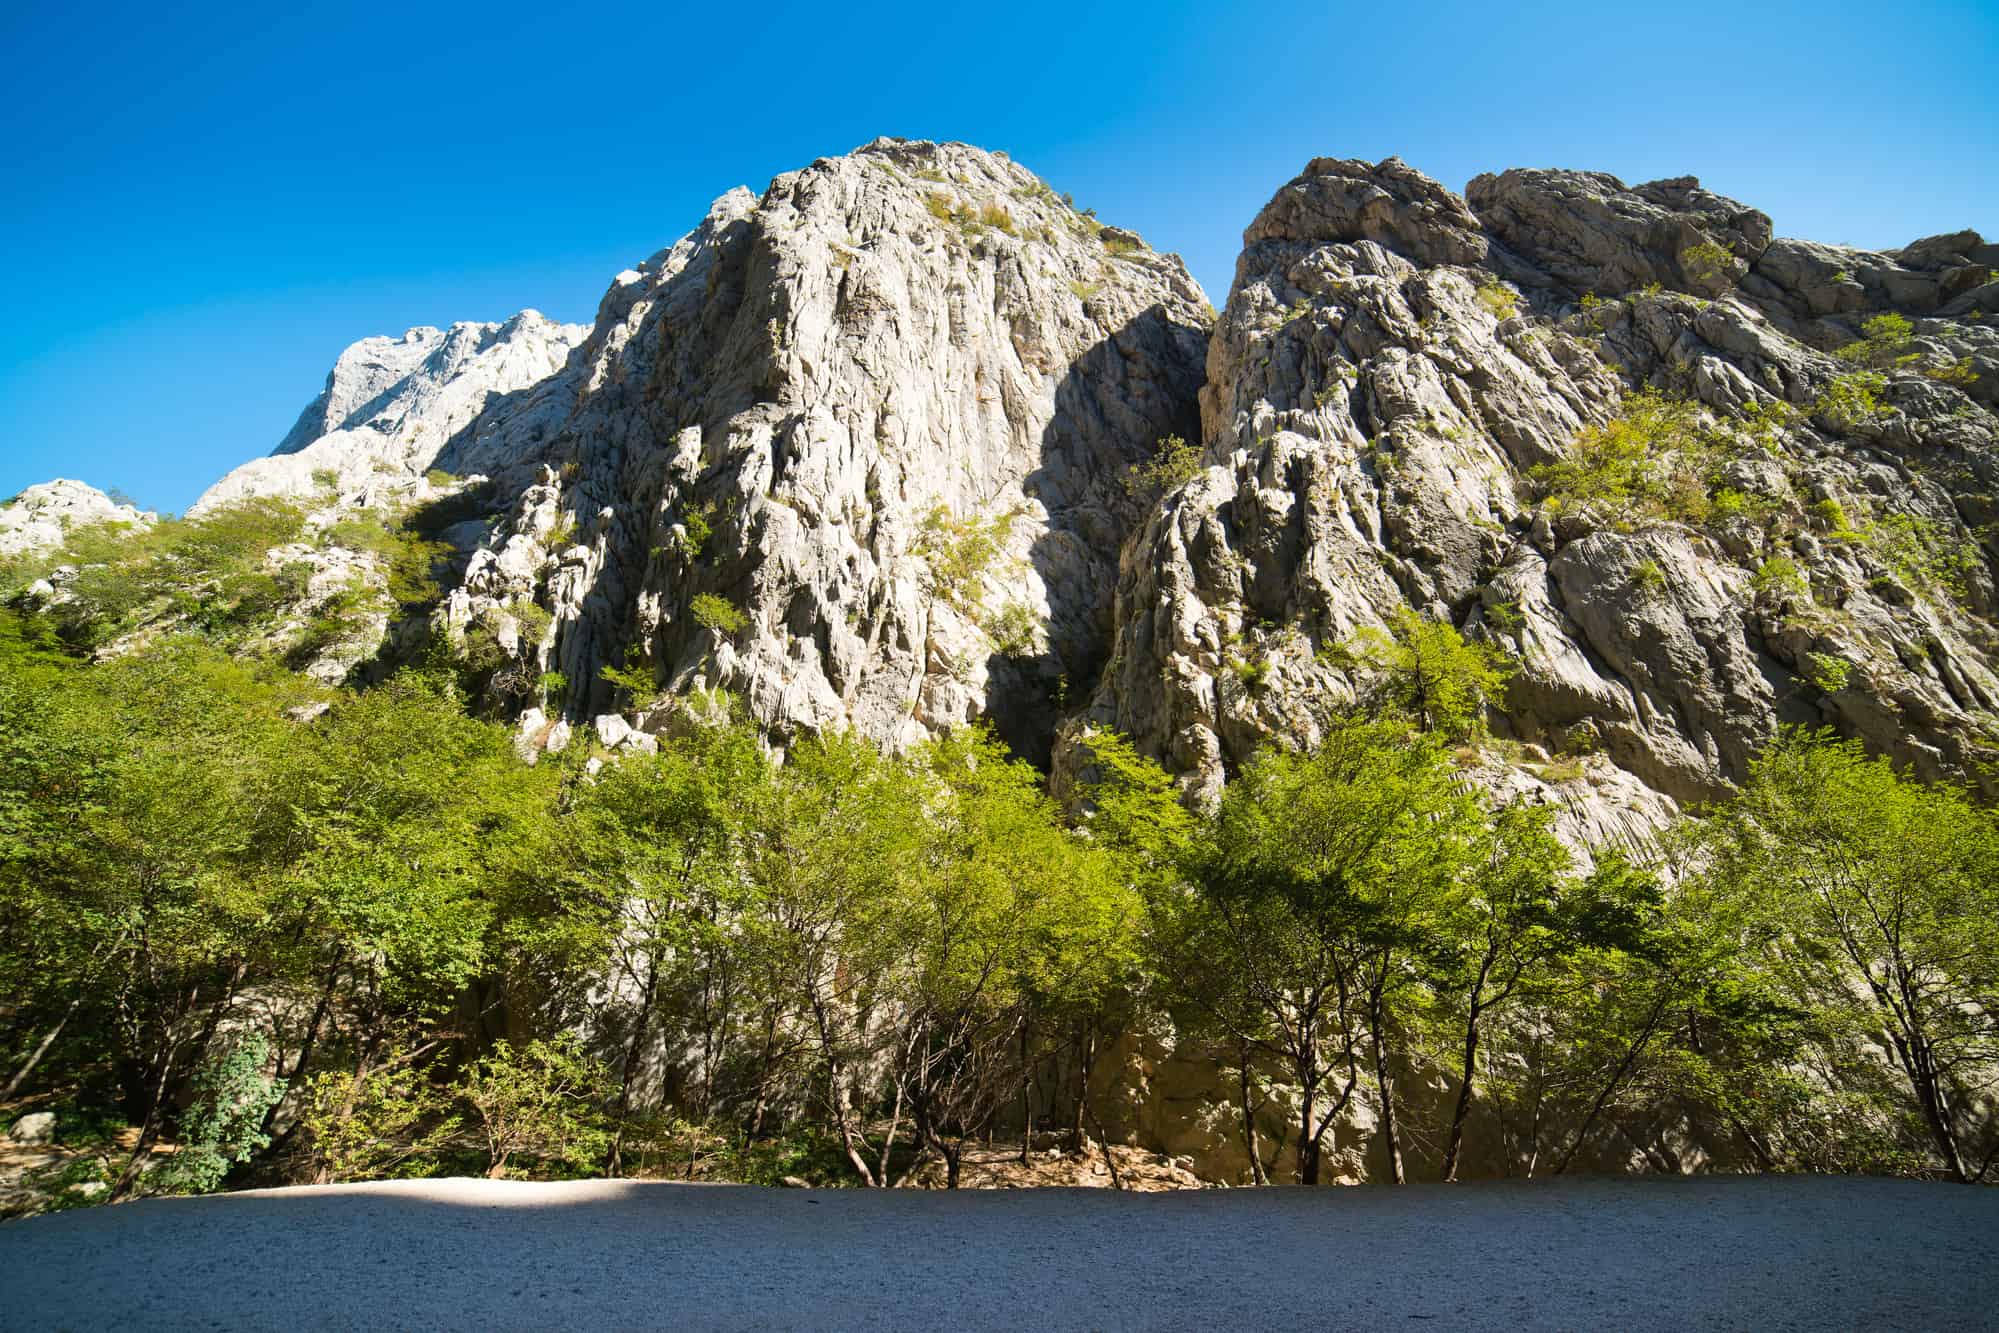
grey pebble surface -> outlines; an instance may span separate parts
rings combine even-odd
[[[63,1213],[0,1226],[0,1329],[196,1328],[241,1329],[1218,1328],[1642,1329],[1999,1328],[1999,1190],[1866,1179],[1760,1177],[1495,1183],[1394,1188],[1232,1190],[1135,1195],[1096,1190],[877,1193],[597,1181],[551,1184],[448,1180],[248,1192]]]

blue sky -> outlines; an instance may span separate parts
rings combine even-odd
[[[0,250],[9,261],[0,342],[0,497],[57,474],[123,488],[148,504],[178,510],[224,470],[275,445],[350,340],[420,324],[503,317],[523,307],[583,322],[614,273],[690,228],[713,197],[888,133],[1000,147],[1105,216],[1182,255],[1220,305],[1244,225],[1311,156],[1402,157],[1456,190],[1477,172],[1527,164],[1607,170],[1632,181],[1688,173],[1773,215],[1779,233],[1879,247],[1965,226],[1999,234],[1999,5],[1975,3],[1848,4],[1235,4],[981,4],[527,5],[494,0],[474,7],[201,6],[8,6],[0,16]]]

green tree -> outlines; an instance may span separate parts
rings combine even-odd
[[[1368,625],[1326,655],[1329,662],[1358,674],[1364,698],[1374,706],[1410,719],[1425,728],[1458,740],[1484,734],[1486,709],[1497,702],[1516,667],[1509,655],[1494,645],[1468,640],[1450,623],[1429,621],[1405,606],[1391,612],[1385,629]]]
[[[1370,1055],[1385,1152],[1397,1182],[1404,1176],[1396,1119],[1393,1066],[1414,970],[1450,888],[1468,860],[1483,815],[1455,778],[1438,738],[1389,720],[1340,724],[1309,755],[1266,751],[1232,782],[1192,859],[1193,893],[1166,908],[1167,965],[1186,980],[1192,1006],[1230,1036],[1283,1062],[1300,1094],[1296,1169],[1301,1183],[1317,1183],[1324,1135],[1350,1103],[1363,1076],[1362,1053]]]
[[[148,1182],[163,1193],[209,1193],[219,1186],[232,1167],[247,1161],[272,1141],[263,1128],[267,1114],[283,1098],[286,1084],[264,1072],[270,1056],[269,1043],[260,1033],[250,1032],[212,1053],[192,1080],[192,1104],[180,1114],[178,1149]]]
[[[517,1157],[529,1157],[573,1171],[584,1171],[601,1160],[610,1136],[602,1107],[609,1094],[609,1073],[582,1050],[575,1038],[534,1039],[519,1047],[502,1038],[467,1068],[458,1089],[471,1111],[488,1159],[488,1178],[508,1179]]]
[[[945,1164],[948,1188],[961,1182],[964,1148],[991,1120],[1018,1073],[1014,1054],[1027,1046],[1037,1006],[1084,1002],[1124,969],[1136,930],[1138,900],[1110,854],[1067,831],[1031,767],[1011,758],[989,733],[973,732],[932,743],[918,759],[927,780],[928,816],[918,860],[889,901],[874,905],[859,924],[884,984],[897,1056],[897,1091],[907,1100],[918,1139]]]
[[[1881,1041],[1904,1083],[1903,1105],[1938,1169],[1955,1181],[1983,1179],[1999,1154],[1999,1129],[1981,1109],[1999,1089],[1999,830],[1992,815],[1951,784],[1926,785],[1897,773],[1886,759],[1867,757],[1859,743],[1792,730],[1756,760],[1740,797],[1702,822],[1702,843],[1717,881],[1744,903],[1748,945],[1762,953],[1793,1000],[1832,1025]]]

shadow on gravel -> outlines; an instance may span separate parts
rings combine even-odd
[[[1095,1190],[876,1193],[615,1182],[546,1185],[437,1181],[250,1193],[68,1213],[0,1227],[0,1329],[106,1325],[260,1327],[584,1327],[1343,1328],[1432,1320],[1437,1328],[1990,1327],[1999,1308],[1999,1191],[1877,1180],[1761,1177],[1127,1194]]]

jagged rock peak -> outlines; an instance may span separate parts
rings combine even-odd
[[[1682,178],[1631,187],[1604,173],[1518,170],[1476,179],[1463,200],[1405,164],[1319,159],[1280,191],[1249,228],[1228,303],[1213,336],[1202,398],[1205,467],[1152,513],[1120,564],[1114,651],[1086,717],[1130,734],[1206,795],[1261,744],[1310,740],[1324,706],[1354,697],[1356,678],[1322,651],[1406,608],[1506,646],[1520,663],[1494,724],[1530,774],[1563,774],[1547,795],[1595,837],[1640,832],[1674,801],[1722,793],[1781,722],[1831,724],[1928,773],[1978,774],[1999,737],[1992,570],[1999,422],[1999,300],[1976,233],[1929,238],[1892,254],[1774,239],[1767,216]],[[1580,433],[1643,410],[1642,389],[1685,407],[1687,426],[1661,426],[1645,465],[1682,488],[1677,495],[1555,507],[1540,467],[1569,458]],[[1891,355],[1839,358],[1885,313],[1908,321]],[[1880,376],[1874,399],[1829,405],[1859,365]]]
[[[208,490],[194,506],[196,511],[246,495],[312,496],[330,489],[340,494],[391,479],[402,481],[428,472],[451,439],[499,398],[528,389],[556,372],[589,331],[585,326],[559,324],[530,309],[499,323],[458,322],[445,331],[423,325],[396,337],[369,337],[342,351],[322,390],[270,456],[239,467]]]
[[[1167,434],[1192,435],[1210,310],[1180,261],[1076,209],[1021,165],[972,146],[884,139],[776,178],[759,198],[732,191],[687,238],[614,281],[587,341],[560,375],[477,422],[446,457],[496,478],[506,510],[454,596],[447,617],[455,634],[494,631],[514,645],[524,603],[540,603],[553,623],[492,686],[525,704],[524,683],[559,671],[561,698],[534,701],[583,719],[633,702],[600,678],[630,657],[670,692],[715,684],[739,693],[774,735],[849,725],[892,745],[974,716],[995,715],[1029,753],[1046,747],[1059,697],[1093,675],[1107,646],[1115,554],[1134,514],[1121,480]]]
[[[119,501],[82,481],[61,478],[29,487],[0,507],[0,557],[42,554],[60,548],[70,530],[98,523],[112,522],[143,526],[157,521],[157,515]]]
[[[1398,158],[1392,157],[1380,163],[1330,158],[1314,159],[1301,175],[1281,188],[1245,231],[1243,263],[1254,265],[1253,255],[1259,243],[1314,243],[1370,241],[1419,263],[1479,263],[1485,258],[1487,241],[1463,200]]]

